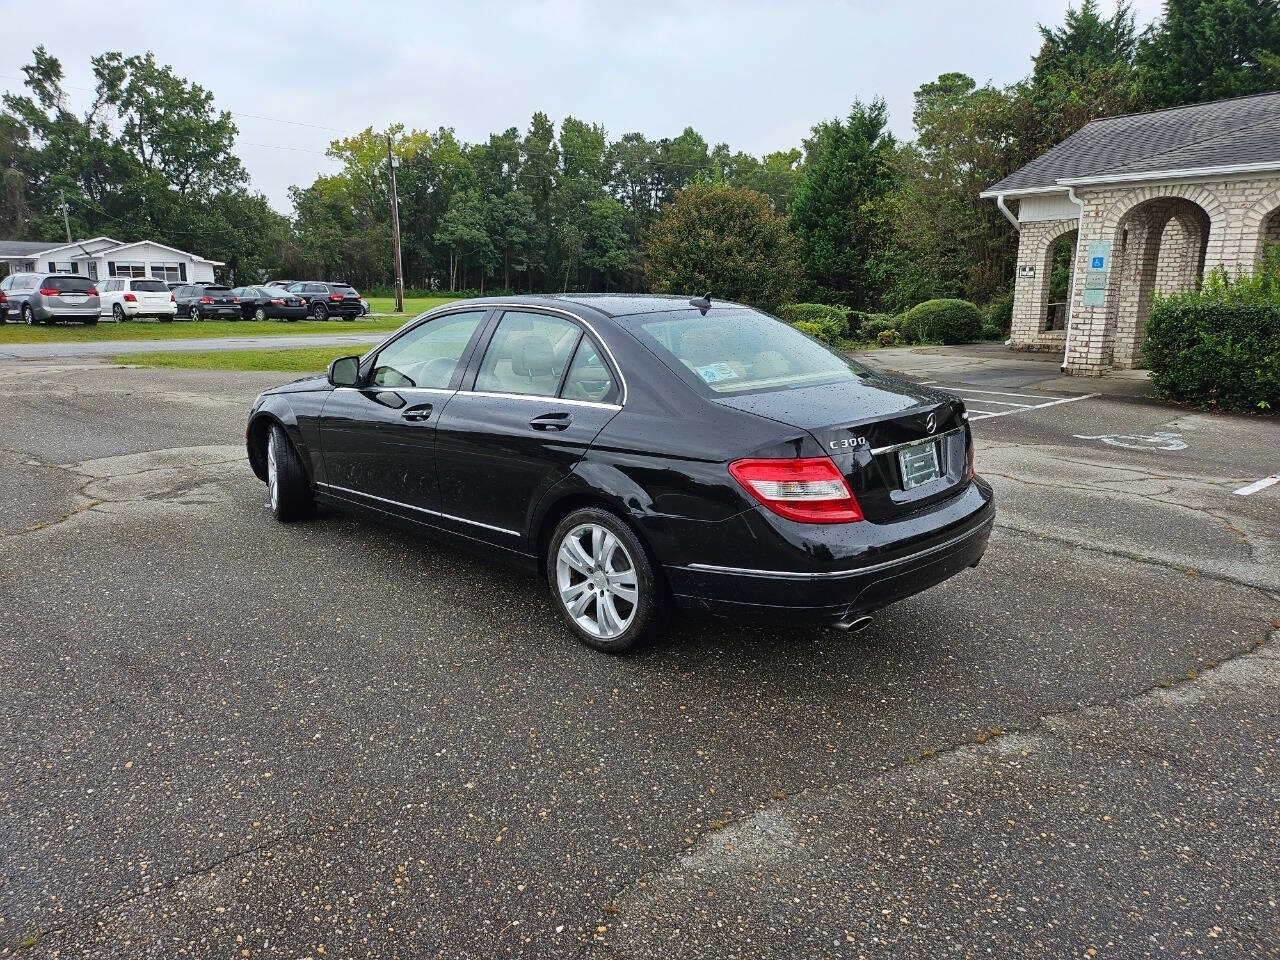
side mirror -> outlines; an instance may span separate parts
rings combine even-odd
[[[355,387],[359,378],[359,368],[360,358],[356,356],[345,356],[333,360],[328,367],[328,382],[334,387]]]

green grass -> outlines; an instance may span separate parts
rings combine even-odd
[[[10,322],[0,326],[0,346],[7,343],[179,339],[204,339],[224,337],[336,334],[379,334],[395,330],[404,324],[408,315],[387,317],[372,317],[349,321],[203,321],[196,323],[181,321],[163,323],[148,321],[105,322],[94,326],[77,325],[30,326]]]
[[[410,317],[458,298],[449,296],[436,296],[432,297],[404,298],[404,317]],[[394,309],[394,297],[366,297],[372,313],[392,313]]]
[[[373,344],[353,343],[335,346],[209,351],[158,351],[116,355],[110,359],[112,363],[130,366],[249,371],[272,371],[306,373],[325,371],[332,360],[341,356],[364,354]]]

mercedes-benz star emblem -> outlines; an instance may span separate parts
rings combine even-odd
[[[937,417],[936,413],[930,413],[927,418],[926,423],[927,432],[931,434],[935,432],[937,424]]]

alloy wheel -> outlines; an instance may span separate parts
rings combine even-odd
[[[189,309],[189,314],[190,318],[193,322],[197,322],[201,319],[199,309],[193,304]]]
[[[255,319],[260,322],[266,320],[266,310],[260,306],[256,308],[254,315]]]
[[[569,615],[582,630],[599,639],[610,640],[623,634],[635,618],[639,596],[638,581],[634,562],[625,546],[610,530],[598,524],[586,523],[574,527],[562,540],[556,554],[556,575],[559,597]]]
[[[29,304],[24,304],[22,311],[22,315],[24,322],[28,325],[34,325],[35,321],[33,312]]]
[[[277,441],[274,430],[268,436],[267,451],[267,465],[268,483],[270,498],[270,504],[273,511],[278,511],[279,505],[279,476],[276,452]]]

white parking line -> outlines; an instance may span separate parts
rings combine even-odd
[[[1280,472],[1256,481],[1234,491],[1235,495],[1247,496],[1280,482]]]
[[[1086,395],[1057,399],[1027,407],[977,415],[971,415],[969,420],[974,421],[1032,411],[1092,398],[1098,396],[1098,393]]]
[[[960,387],[945,387],[946,392],[959,393],[987,394],[997,396],[1003,396],[1016,397],[1026,399],[1036,399],[1028,394],[1009,392],[985,390],[962,386]],[[1072,397],[1060,397],[1044,394],[1038,394],[1037,397],[1041,397],[1052,400],[1067,399],[1077,399]]]

